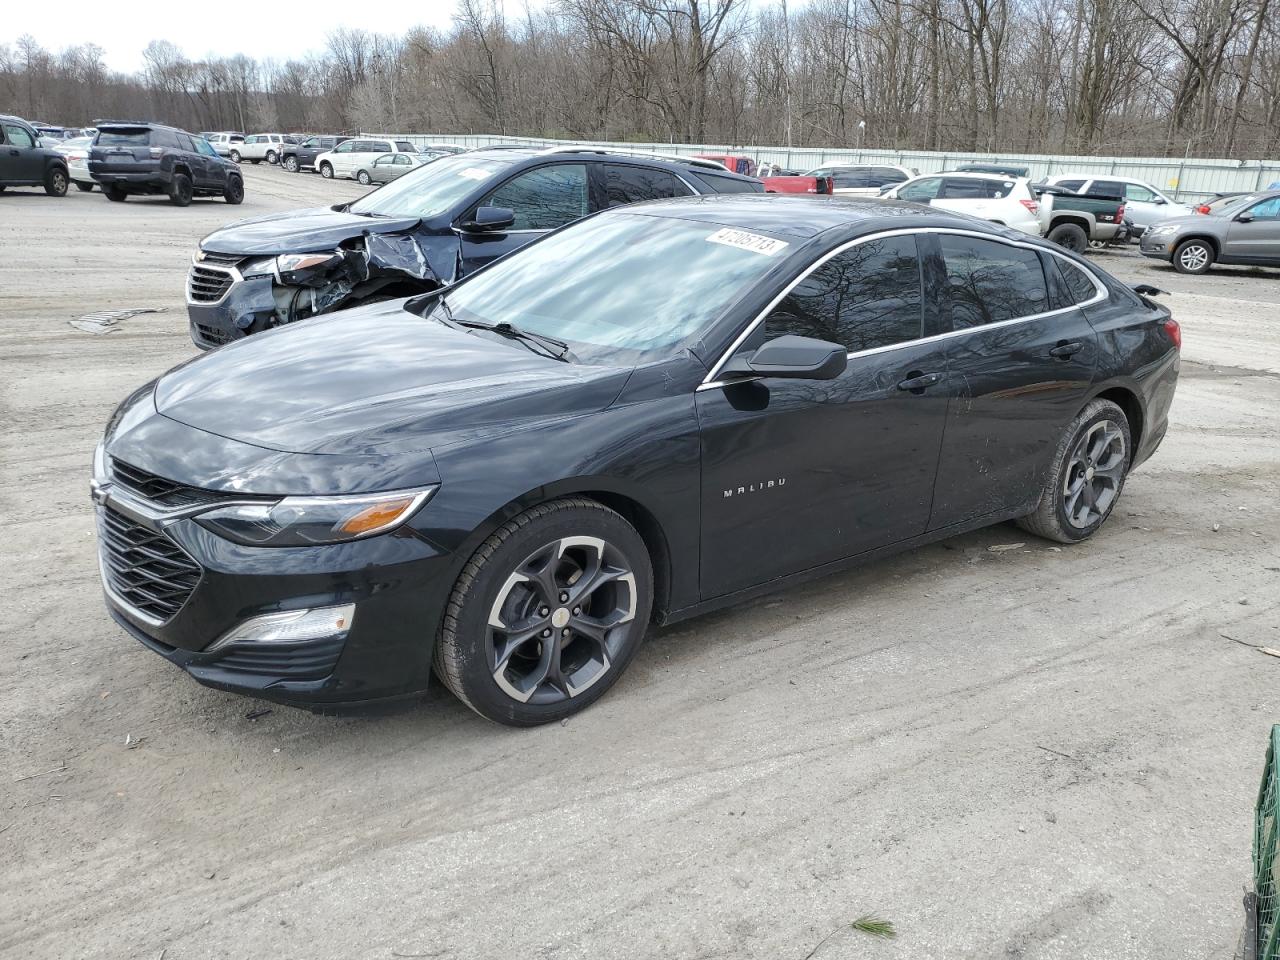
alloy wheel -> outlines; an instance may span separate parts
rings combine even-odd
[[[531,553],[507,578],[490,609],[486,630],[486,650],[493,679],[504,692],[521,703],[549,704],[565,701],[584,692],[607,674],[625,642],[626,626],[634,620],[637,606],[636,577],[621,552],[602,538],[581,536],[558,539]]]
[[[1179,262],[1186,271],[1193,272],[1203,269],[1209,261],[1209,251],[1201,244],[1191,244],[1184,247],[1179,255]]]
[[[1119,494],[1124,475],[1126,456],[1124,433],[1118,425],[1110,420],[1102,420],[1093,424],[1079,439],[1068,462],[1063,488],[1063,505],[1068,522],[1077,529],[1089,528],[1106,516]]]

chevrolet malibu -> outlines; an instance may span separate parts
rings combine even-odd
[[[893,201],[744,195],[662,201],[603,212],[562,229],[442,291],[328,315],[264,333],[181,366],[133,393],[112,416],[93,465],[102,575],[109,611],[126,632],[206,685],[316,709],[415,696],[434,675],[478,714],[507,724],[530,725],[562,718],[599,699],[627,667],[651,624],[670,623],[872,558],[1005,520],[1063,544],[1089,539],[1113,511],[1129,472],[1154,452],[1164,436],[1179,365],[1180,329],[1167,310],[1062,249],[1020,233],[936,209]]]

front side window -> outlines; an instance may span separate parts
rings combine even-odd
[[[897,195],[899,199],[916,202],[922,202],[926,203],[937,197],[942,184],[942,178],[929,176],[908,184],[898,189]]]
[[[1246,211],[1256,220],[1273,220],[1280,219],[1280,195],[1261,201]]]
[[[673,175],[662,170],[621,165],[607,164],[600,167],[605,197],[604,207],[608,208],[647,200],[671,198],[689,195],[689,189]]]
[[[851,353],[915,340],[923,335],[923,322],[920,265],[914,236],[893,236],[858,244],[830,258],[792,289],[765,320],[764,341],[791,334],[842,344]]]
[[[355,143],[355,141],[348,140],[338,145],[333,152],[338,153],[349,153],[353,151]]]
[[[493,323],[506,320],[523,329],[565,340],[583,362],[637,362],[667,355],[705,335],[731,304],[738,300],[790,251],[789,244],[770,237],[702,222],[619,211],[589,219],[523,248],[519,255],[506,258],[454,286],[446,296],[454,317]],[[451,162],[446,158],[421,169]],[[679,284],[662,280],[679,276]]]
[[[23,127],[11,124],[4,124],[3,127],[7,143],[15,147],[34,147],[35,143],[29,132]]]
[[[1041,261],[1034,251],[980,238],[940,233],[939,238],[947,275],[946,297],[950,306],[952,326],[956,329],[976,327],[1046,312],[1049,308],[1048,290]]]
[[[385,155],[376,158],[373,162],[373,166],[384,165],[390,165],[393,158],[389,155]]]
[[[399,154],[394,157],[392,162],[396,165],[403,165],[407,166],[412,164],[411,158],[403,154]]]
[[[1135,184],[1125,184],[1124,194],[1127,200],[1132,201],[1151,203],[1157,201],[1157,195],[1151,190],[1146,187]]]
[[[214,157],[218,157],[217,151],[214,148],[208,141],[201,139],[195,139],[194,144],[197,151],[203,155]]]
[[[587,215],[589,211],[588,204],[587,171],[584,164],[557,164],[533,169],[517,176],[491,193],[480,205],[513,209],[515,217],[511,230],[552,230]]]

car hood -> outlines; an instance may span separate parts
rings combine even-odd
[[[1202,214],[1190,213],[1164,219],[1153,225],[1152,229],[1159,228],[1173,228],[1177,230],[1188,228],[1213,231],[1225,228],[1225,224],[1231,217],[1220,214]]]
[[[576,416],[605,409],[620,392],[632,368],[591,366],[552,360],[495,335],[457,330],[402,309],[405,301],[395,301],[326,315],[237,341],[174,370],[159,379],[154,396],[155,408],[164,417],[223,437],[275,451],[350,456],[382,456],[400,450],[422,450],[509,431],[531,423]]]
[[[200,248],[211,252],[232,255],[251,256],[331,250],[343,241],[367,233],[387,233],[410,230],[420,222],[420,218],[363,216],[328,207],[322,207],[274,214],[237,221],[210,234],[201,241]]]

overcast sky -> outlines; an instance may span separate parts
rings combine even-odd
[[[142,51],[151,40],[167,38],[194,60],[208,55],[231,56],[239,52],[258,59],[271,58],[282,61],[324,49],[326,34],[339,27],[359,28],[375,32],[401,34],[414,25],[449,27],[455,6],[454,0],[357,0],[304,0],[300,2],[253,0],[249,2],[105,5],[98,0],[64,0],[54,6],[23,0],[10,0],[0,21],[0,43],[12,44],[26,32],[46,48],[55,51],[74,44],[95,42],[106,51],[105,60],[112,70],[133,72],[142,66]],[[523,9],[523,3],[507,0],[509,14]],[[50,9],[57,9],[57,16],[49,16]]]

